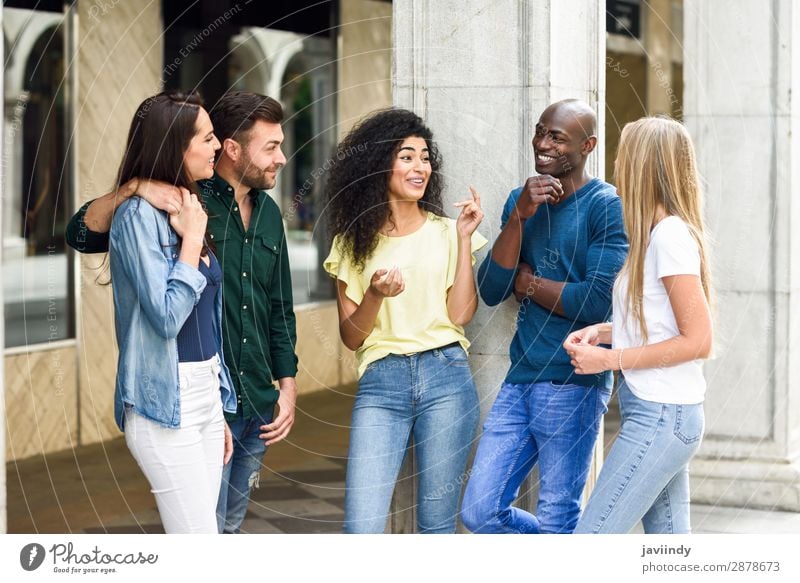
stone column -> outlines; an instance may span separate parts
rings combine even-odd
[[[73,146],[77,162],[77,194],[75,207],[110,190],[115,183],[115,174],[124,153],[125,141],[136,108],[143,99],[161,90],[163,73],[163,28],[161,3],[111,2],[104,0],[87,0],[77,4],[77,37],[80,43],[80,54],[76,56],[78,64],[74,130],[78,138]],[[79,433],[81,446],[120,436],[112,413],[117,357],[113,318],[113,302],[111,286],[97,284],[108,280],[108,272],[100,269],[103,259],[97,255],[81,255],[77,259],[80,265],[76,316],[77,340],[79,348]]]
[[[391,68],[392,56],[392,3],[372,0],[339,0],[339,28],[337,62],[337,89],[336,96],[338,139],[343,138],[353,125],[373,110],[392,106]]]
[[[706,213],[714,245],[713,269],[717,294],[715,358],[707,363],[706,435],[701,450],[691,467],[693,500],[701,503],[800,511],[800,332],[800,202],[797,197],[800,180],[800,46],[800,6],[790,0],[763,2],[732,0],[723,9],[702,0],[685,0],[684,118],[695,140],[700,168],[707,184]]]
[[[672,86],[672,45],[674,33],[671,27],[672,0],[649,0],[649,9],[643,10],[644,22],[644,33],[643,37],[648,68],[646,79],[646,94],[647,110],[651,115],[660,114],[669,115],[672,111],[672,105],[670,95],[665,89]]]
[[[4,358],[0,360],[0,459],[1,467],[5,469],[5,418]],[[0,475],[0,533],[7,533],[7,505],[6,472],[2,471]],[[0,184],[4,184],[6,171],[6,149],[9,145],[3,140],[0,144],[0,154],[4,162],[0,166]],[[5,326],[4,313],[0,317],[0,347],[5,347],[4,333]],[[4,224],[3,215],[4,205],[0,203],[0,229]],[[5,135],[2,125],[6,116],[0,116],[0,137]],[[0,59],[5,63],[4,47],[0,45]],[[0,80],[0,95],[3,95],[4,87],[4,75]],[[0,305],[4,305],[2,285],[0,287]],[[2,27],[2,10],[0,10],[0,30]],[[5,233],[0,233],[0,241],[4,239]]]
[[[394,37],[394,68],[392,84],[395,104],[416,111],[431,125],[442,152],[447,189],[445,197],[446,207],[469,196],[468,185],[474,185],[481,195],[486,216],[480,230],[492,243],[499,233],[501,211],[509,191],[535,173],[531,143],[537,117],[550,102],[566,98],[582,98],[595,108],[599,119],[599,147],[590,159],[589,172],[603,177],[605,3],[601,0],[444,0],[430,3],[419,0],[395,0],[393,7]],[[508,350],[514,329],[517,304],[512,298],[497,309],[482,305],[466,333],[472,339],[471,362],[481,400],[482,418],[487,414],[508,368]],[[393,510],[394,530],[410,530],[412,523],[404,509],[413,507],[412,481],[401,477]],[[520,501],[529,508],[532,500]]]

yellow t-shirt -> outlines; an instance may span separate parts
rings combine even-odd
[[[434,349],[458,341],[466,351],[469,346],[462,327],[455,324],[450,320],[446,306],[447,294],[455,279],[458,245],[456,221],[428,213],[428,220],[415,232],[405,236],[391,237],[380,235],[376,251],[366,262],[364,270],[360,273],[352,264],[350,258],[342,256],[339,235],[334,239],[330,253],[324,262],[324,269],[333,277],[346,283],[346,296],[360,305],[375,270],[399,267],[405,284],[405,290],[397,296],[383,299],[373,330],[356,352],[359,379],[369,364],[390,354],[409,354]],[[472,264],[476,263],[474,253],[487,243],[487,239],[475,231],[471,237]]]

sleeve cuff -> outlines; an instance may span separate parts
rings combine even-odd
[[[181,261],[177,261],[174,266],[170,278],[187,284],[193,291],[195,295],[194,306],[198,303],[207,283],[206,277],[198,270]]]
[[[297,370],[296,358],[283,358],[273,361],[272,374],[274,380],[287,377],[297,377]]]
[[[478,280],[479,284],[479,289],[485,302],[490,305],[496,305],[510,295],[513,290],[514,281],[516,274],[516,268],[504,268],[494,261],[490,252],[480,267]]]

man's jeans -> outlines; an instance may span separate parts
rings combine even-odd
[[[485,423],[461,509],[461,518],[466,528],[477,533],[571,533],[579,518],[581,496],[587,477],[601,417],[606,412],[611,389],[547,382],[530,384],[503,384]],[[538,461],[539,465],[539,498],[536,515],[511,506],[518,493],[521,484]]]
[[[476,433],[479,416],[478,399],[465,352],[458,344],[409,355],[390,355],[368,366],[360,381],[353,412],[346,480],[345,522],[344,529],[347,533],[384,533],[395,483],[411,437],[414,439],[417,467],[417,530],[421,533],[451,533],[455,531],[459,496],[466,477],[465,467]]]
[[[635,396],[622,380],[618,392],[622,422],[620,432],[603,467],[597,484],[576,529],[580,533],[627,533],[641,520],[645,533],[670,534],[690,534],[689,462],[699,448],[704,428],[703,404],[668,404],[646,401]]]
[[[273,411],[269,410],[265,415],[244,419],[240,411],[235,420],[228,423],[232,433],[234,449],[232,458],[223,468],[221,485],[216,512],[219,533],[238,533],[245,517],[252,487],[258,487],[260,473],[263,457],[267,449],[263,440],[258,437],[263,432],[260,427],[271,422]]]

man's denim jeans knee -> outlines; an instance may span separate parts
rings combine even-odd
[[[540,381],[532,384],[504,384],[486,420],[461,509],[461,518],[467,528],[477,533],[570,533],[576,525],[580,511],[580,502],[599,429],[599,422],[606,409],[610,394],[610,389]],[[538,462],[540,479],[539,498],[536,515],[512,506],[521,484]]]
[[[272,410],[263,416],[244,419],[239,413],[234,421],[228,422],[232,433],[234,448],[232,459],[223,467],[222,482],[217,507],[217,520],[219,533],[238,533],[245,517],[250,498],[250,493],[253,487],[258,487],[260,472],[263,466],[262,461],[267,448],[263,440],[258,437],[262,432],[260,426],[270,422],[272,418]]]

